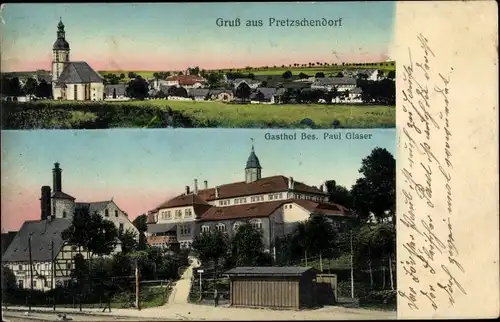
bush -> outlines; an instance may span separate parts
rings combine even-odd
[[[380,291],[374,291],[370,292],[365,296],[359,299],[360,305],[369,305],[386,306],[395,307],[397,302],[397,291],[393,290],[384,290]]]

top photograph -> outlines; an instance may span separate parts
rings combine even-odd
[[[2,5],[1,26],[1,121],[3,130],[145,128],[264,128],[280,129],[395,128],[396,63],[391,56],[396,2],[339,2],[334,3],[133,3],[43,4],[24,3]]]

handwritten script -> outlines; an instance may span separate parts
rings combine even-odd
[[[402,129],[401,143],[406,152],[401,173],[404,183],[400,185],[398,198],[402,198],[404,202],[399,220],[402,228],[399,232],[403,237],[403,250],[399,257],[401,273],[408,276],[411,283],[399,288],[400,302],[414,310],[438,309],[438,305],[444,298],[451,305],[455,304],[456,297],[468,294],[460,282],[465,272],[459,258],[460,253],[455,243],[453,228],[453,156],[451,142],[450,117],[452,110],[448,97],[451,90],[453,67],[439,65],[434,62],[437,54],[433,48],[435,44],[431,44],[424,34],[418,33],[416,37],[416,46],[408,49],[408,60],[403,66],[402,107],[405,123]]]

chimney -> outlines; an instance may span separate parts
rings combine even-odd
[[[62,184],[61,175],[62,169],[58,166],[60,165],[57,161],[55,164],[54,162],[53,175],[53,191],[56,192],[61,192],[62,190]]]
[[[293,190],[294,188],[294,181],[293,177],[289,177],[288,184],[288,188],[289,190]]]
[[[198,194],[198,180],[196,179],[194,179],[194,194]]]
[[[41,189],[41,199],[40,197],[41,205],[41,219],[43,220],[50,219],[51,215],[51,190],[50,186],[42,186]]]
[[[185,186],[185,193],[187,196],[190,192],[190,187],[189,186]]]
[[[215,188],[215,198],[218,199],[219,197],[219,188],[217,185]]]
[[[206,179],[204,182],[204,189],[208,189],[208,182]]]

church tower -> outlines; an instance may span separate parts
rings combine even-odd
[[[253,143],[252,146],[251,152],[248,158],[245,169],[245,179],[246,183],[250,183],[255,181],[261,179],[261,172],[262,168],[259,160],[255,153]]]
[[[61,19],[57,27],[58,28],[57,35],[57,39],[53,46],[52,71],[52,84],[54,88],[54,83],[58,80],[65,66],[65,63],[69,62],[69,54],[70,48],[68,43],[65,38],[65,34],[64,25]]]

